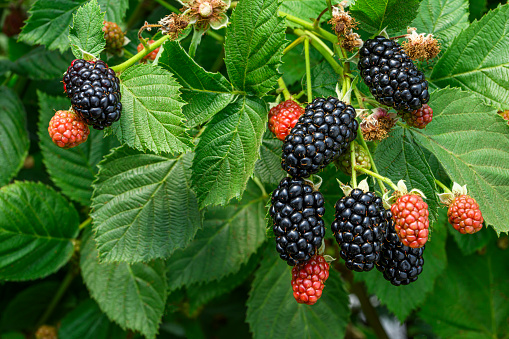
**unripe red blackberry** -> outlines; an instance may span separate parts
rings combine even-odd
[[[77,115],[72,112],[63,110],[58,110],[50,121],[48,129],[49,134],[55,144],[62,148],[73,148],[85,142],[88,138],[90,132],[89,128]]]
[[[388,223],[387,234],[382,244],[381,257],[377,264],[377,269],[383,273],[384,278],[396,286],[402,285],[406,285],[417,280],[418,275],[422,273],[424,262],[423,255],[425,247],[417,248],[413,248],[403,245],[398,236],[395,230],[391,212],[386,210],[386,219]]]
[[[433,115],[433,111],[429,105],[425,104],[420,108],[411,112],[407,112],[403,114],[403,119],[407,124],[407,125],[421,129],[423,129],[432,121]]]
[[[400,45],[396,42],[381,36],[367,40],[359,51],[360,58],[358,65],[362,77],[366,85],[368,85],[372,94],[378,102],[388,106],[394,107],[397,111],[408,112],[418,109],[429,100],[428,83],[425,79],[424,74],[417,69],[410,58],[406,54]]]
[[[155,60],[160,49],[160,47],[157,48],[145,56],[144,55],[143,60],[150,60],[154,61]],[[140,52],[145,48],[141,42],[137,47],[137,51]],[[148,43],[149,45],[154,43],[156,41],[152,40],[149,40]]]
[[[391,207],[391,212],[392,212],[395,225],[395,229],[402,243],[406,246],[413,248],[419,248],[424,246],[428,239],[429,229],[429,214],[427,202],[424,202],[421,196],[416,194],[405,194],[397,199],[395,203]]]
[[[292,281],[291,281],[294,297],[298,303],[303,303],[309,305],[314,305],[321,296],[325,286],[324,283],[329,277],[329,265],[321,255],[314,255],[309,261],[299,264],[292,268]]]
[[[122,108],[120,88],[120,81],[116,76],[114,71],[110,68],[101,60],[93,61],[86,61],[82,59],[77,59],[72,62],[63,78],[64,86],[67,96],[71,98],[72,106],[74,111],[83,121],[97,129],[101,130],[109,126],[120,118]]]
[[[320,192],[314,191],[310,184],[306,183],[303,179],[291,178],[287,177],[282,179],[279,185],[273,192],[269,212],[273,221],[273,230],[276,237],[276,249],[282,259],[292,266],[309,260],[316,252],[321,245],[325,234],[325,228],[322,218],[325,211],[324,206],[324,200],[323,196]]]
[[[358,166],[367,169],[371,169],[371,163],[367,151],[363,147],[356,143],[354,148],[355,154],[356,166]],[[350,175],[352,174],[351,159],[351,154],[347,151],[338,157],[335,163],[340,170],[346,174]]]
[[[318,172],[347,150],[350,144],[357,136],[358,123],[355,119],[356,115],[355,109],[336,98],[330,97],[328,99],[318,98],[305,107],[305,113],[301,116],[289,135],[285,139],[282,158],[282,168],[293,177],[307,177]]]
[[[351,191],[350,195],[344,197],[337,201],[336,206],[335,220],[330,227],[340,248],[340,255],[345,261],[345,266],[351,270],[359,271],[368,271],[374,268],[376,262],[379,260],[382,241],[386,230],[385,210],[381,198],[376,196],[373,192],[364,192],[358,188]]]
[[[292,128],[296,125],[300,116],[304,114],[304,110],[299,104],[292,100],[287,100],[282,102],[276,106],[270,109],[269,116],[269,129],[278,139],[283,141],[290,132]]]
[[[449,222],[454,228],[456,230],[463,234],[472,234],[481,230],[483,225],[483,216],[475,199],[468,195],[460,195],[462,196],[455,197],[448,209],[448,213],[447,213]]]
[[[117,24],[113,22],[104,21],[103,23],[104,25],[102,29],[104,33],[104,37],[106,41],[106,48],[105,46],[106,51],[112,54],[118,54],[121,52],[124,45],[124,40],[125,34]]]

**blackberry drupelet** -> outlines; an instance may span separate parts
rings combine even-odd
[[[340,255],[345,261],[346,267],[355,271],[369,271],[374,268],[375,264],[380,259],[380,252],[385,231],[386,231],[387,223],[381,197],[376,196],[373,192],[364,192],[360,189],[354,189],[349,196],[346,196],[337,201],[336,205],[335,220],[331,225],[331,229],[340,247]]]
[[[64,85],[64,89],[71,100],[72,108],[78,116],[89,125],[91,125],[96,129],[101,130],[109,126],[120,118],[122,107],[119,80],[115,75],[115,72],[111,69],[102,60],[92,61],[86,61],[82,59],[77,59],[72,62],[63,79]]]
[[[429,101],[428,83],[425,79],[424,74],[416,68],[412,61],[397,42],[379,36],[375,38],[367,40],[363,47],[359,50],[360,58],[358,65],[362,77],[364,81],[369,87],[372,94],[376,100],[385,105],[393,107],[398,111],[407,112],[411,112],[421,107]]]
[[[423,269],[424,259],[423,260],[424,247],[418,248],[411,248],[402,244],[395,230],[391,212],[387,209],[386,214],[386,219],[388,223],[387,235],[383,242],[382,246],[381,257],[377,264],[377,269],[383,273],[384,278],[396,286],[402,285],[406,285],[417,280]]]
[[[292,266],[305,262],[313,256],[321,245],[325,232],[324,223],[322,219],[324,212],[324,199],[321,193],[313,190],[311,186],[302,179],[285,177],[272,194],[271,207],[269,211],[273,221],[273,230],[276,237],[276,248],[282,259]]]
[[[319,171],[348,149],[350,144],[357,136],[358,123],[355,119],[356,115],[355,109],[336,98],[331,97],[327,99],[317,98],[305,108],[305,112],[299,119],[297,123],[286,138],[283,145],[282,168],[293,177],[307,177]]]

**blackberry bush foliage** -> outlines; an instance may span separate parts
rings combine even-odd
[[[509,96],[506,67],[509,63],[509,5],[490,0],[485,7],[465,0],[357,1],[321,0],[170,0],[142,1],[62,0],[6,1],[0,8],[0,261],[0,337],[116,338],[217,337],[255,338],[304,337],[322,338],[410,336],[447,337],[460,332],[466,337],[508,337],[507,306],[490,302],[509,294],[508,210],[509,164]]]

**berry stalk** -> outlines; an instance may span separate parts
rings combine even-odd
[[[159,39],[149,46],[149,48],[141,51],[126,61],[118,65],[111,67],[111,69],[116,72],[114,73],[119,73],[123,71],[142,59],[143,59],[143,57],[147,55],[157,48],[161,46],[166,40],[170,38],[170,35],[166,35]]]
[[[352,172],[351,176],[352,180],[352,187],[355,188],[357,187],[356,167],[356,162],[355,145],[353,141],[351,144],[350,142],[350,150],[351,164]]]
[[[441,187],[444,191],[444,192],[448,193],[452,193],[450,189],[437,179],[435,179],[436,184]]]
[[[310,46],[309,38],[308,38],[304,40],[305,57],[306,69],[306,77],[307,95],[308,103],[312,102],[313,98],[312,97],[311,74],[310,58],[309,51],[309,44]]]
[[[370,151],[363,137],[362,133],[359,133],[359,140],[362,146],[367,152],[371,165],[371,167],[375,173],[379,174],[375,163]],[[386,189],[384,183],[382,179],[377,178],[377,180],[382,191],[382,193],[384,193]]]
[[[289,14],[282,11],[278,11],[279,16],[286,17],[286,19],[290,21],[298,24],[308,30],[313,31],[320,35],[320,36],[333,43],[337,43],[337,36],[325,30],[320,27],[315,27],[312,23]]]
[[[386,183],[394,190],[398,190],[398,188],[389,178],[381,176],[380,174],[376,173],[359,166],[354,166],[355,170],[358,170],[367,174]]]
[[[277,82],[278,82],[279,87],[283,94],[285,99],[285,101],[291,99],[291,95],[282,77],[280,78],[279,78]]]

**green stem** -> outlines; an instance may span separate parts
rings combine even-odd
[[[79,226],[79,228],[80,230],[86,227],[90,224],[91,224],[92,220],[91,216],[90,218],[89,216],[87,219],[82,222]]]
[[[326,0],[327,5],[329,12],[329,13],[331,16],[332,18],[332,7],[331,0]]]
[[[174,6],[170,4],[169,4],[163,0],[154,0],[162,6],[168,9],[173,12],[178,13],[180,13],[179,9]]]
[[[124,71],[124,70],[133,65],[147,55],[157,48],[162,44],[168,39],[169,39],[169,35],[166,35],[156,41],[152,44],[150,45],[148,49],[144,49],[126,61],[118,65],[117,65],[110,68],[117,73]]]
[[[50,303],[46,309],[44,313],[39,320],[37,324],[37,328],[46,323],[46,322],[52,314],[55,308],[69,287],[71,283],[76,275],[76,271],[71,268],[68,272],[58,289],[56,293],[53,297]]]
[[[354,93],[358,102],[359,108],[363,109],[365,108],[364,103],[362,99],[362,95],[360,91],[358,90],[357,86],[354,86],[353,91],[354,89]]]
[[[436,184],[441,187],[444,191],[446,193],[452,193],[452,191],[444,184],[437,179],[435,179]]]
[[[310,45],[309,39],[305,39],[304,44],[305,53],[306,73],[307,91],[307,95],[308,103],[312,103],[312,94],[311,73],[310,59],[309,50],[309,43]]]
[[[293,41],[283,50],[283,54],[285,54],[287,53],[295,47],[304,41],[307,38],[304,36],[299,36],[298,38]]]
[[[294,99],[297,100],[301,98],[305,93],[306,95],[306,91],[302,90],[301,92],[296,95],[293,96]]]
[[[313,23],[299,18],[284,12],[280,11],[278,12],[279,16],[285,16],[287,20],[296,23],[309,30],[317,33],[324,38],[329,41],[333,43],[337,43],[337,36],[319,27],[314,27]]]
[[[341,65],[335,60],[333,56],[334,54],[326,44],[320,39],[310,31],[306,31],[299,29],[295,29],[294,32],[296,35],[303,36],[307,36],[311,38],[310,41],[311,45],[322,55],[331,66],[338,75],[342,78],[343,76],[343,69]]]
[[[352,187],[355,188],[357,187],[356,165],[355,151],[355,147],[354,142],[351,142],[350,145],[351,166],[352,172],[351,179],[352,177]]]
[[[134,55],[126,49],[124,49],[124,54],[128,59],[133,57]]]
[[[371,165],[371,167],[375,173],[379,174],[376,165],[369,149],[363,137],[362,133],[360,133],[359,138],[360,143],[361,141],[361,146],[367,151],[368,157],[370,161]],[[383,181],[377,178],[378,182],[383,194],[386,190],[385,186],[383,182]]]
[[[258,177],[254,176],[253,179],[253,180],[257,185],[260,189],[263,197],[268,197],[268,195],[262,183]]]
[[[384,177],[379,174],[366,169],[359,166],[355,166],[355,169],[365,173],[386,183],[393,189],[398,191],[398,187],[388,178]]]
[[[223,43],[225,39],[224,38],[224,37],[213,30],[212,29],[208,29],[206,32],[207,35],[213,38],[218,41],[218,42]]]
[[[199,30],[196,29],[196,26],[193,31],[193,35],[189,49],[189,53],[188,53],[191,58],[194,58],[196,53],[197,48],[201,41],[202,36],[203,32]]]
[[[291,95],[282,77],[277,80],[279,87],[284,95],[285,101],[291,99]]]

